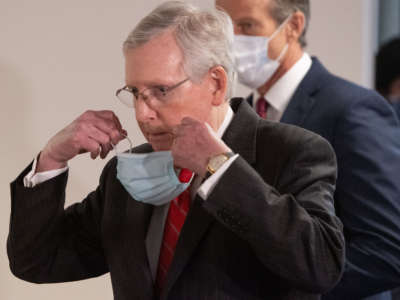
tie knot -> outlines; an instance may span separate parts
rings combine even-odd
[[[257,100],[256,107],[256,111],[260,117],[264,118],[265,119],[266,117],[268,105],[268,102],[264,99],[266,98],[261,97]]]
[[[192,177],[193,173],[194,172],[192,172],[188,169],[183,168],[180,172],[178,177],[180,182],[186,183],[189,182]]]

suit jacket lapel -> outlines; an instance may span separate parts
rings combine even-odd
[[[311,110],[313,105],[314,105],[315,99],[309,95],[306,91],[299,86],[291,100],[282,117],[280,122],[296,125],[301,127],[304,123],[308,114]]]
[[[179,240],[175,250],[174,259],[171,265],[161,297],[161,299],[166,299],[169,291],[187,264],[197,247],[210,225],[215,221],[213,216],[211,215],[202,207],[204,200],[196,196],[193,203],[181,232]],[[239,154],[251,164],[255,161],[255,157],[256,129],[259,118],[249,105],[241,99],[231,99],[231,105],[235,115],[231,123],[224,134],[223,139],[225,142],[234,152]]]
[[[154,264],[152,264],[152,255],[151,247],[154,246],[154,242],[152,238],[149,239],[149,231],[150,231],[154,214],[162,215],[162,206],[160,209],[151,205],[135,201],[118,180],[116,195],[123,195],[123,199],[118,199],[113,206],[123,205],[126,207],[120,207],[120,211],[126,211],[126,217],[115,221],[122,224],[120,231],[123,231],[125,235],[123,240],[124,246],[124,251],[121,255],[128,257],[135,257],[135,259],[125,259],[126,266],[137,261],[142,263],[140,279],[146,280],[141,283],[139,282],[138,286],[153,286],[152,268]],[[135,148],[134,153],[146,153],[153,152],[151,145],[146,143]],[[134,268],[126,268],[134,270],[135,269]]]
[[[166,219],[168,214],[169,204],[168,205],[158,206],[154,207],[149,226],[146,236],[145,242],[148,260],[154,283],[156,278],[157,272],[159,255],[162,242],[163,238],[163,230]]]
[[[323,76],[326,71],[321,64],[316,58],[313,58],[312,66],[296,90],[292,98],[281,119],[281,122],[295,125],[299,126],[303,126],[307,116],[311,112],[312,108],[315,103],[315,99],[314,94],[318,91],[324,76]]]
[[[121,184],[119,182],[113,185],[109,195],[115,195],[109,210],[110,216],[113,220],[112,225],[107,227],[107,234],[109,238],[110,247],[113,251],[109,258],[111,265],[116,265],[114,272],[117,276],[123,276],[127,283],[130,280],[136,284],[131,286],[133,289],[135,285],[143,287],[141,291],[135,291],[139,298],[143,299],[152,297],[153,293],[152,288],[152,280],[147,258],[144,241],[148,225],[152,211],[152,206],[134,201]],[[117,178],[115,173],[114,178]]]

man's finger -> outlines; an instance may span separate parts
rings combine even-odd
[[[125,130],[119,129],[118,129],[116,124],[112,121],[105,119],[100,118],[92,123],[99,130],[103,132],[108,135],[111,141],[115,144],[117,144],[120,140],[124,139],[123,131]]]
[[[114,128],[115,127],[118,131],[122,131],[123,128],[121,123],[119,119],[115,114],[113,111],[108,110],[104,110],[102,111],[98,111],[94,112],[95,119],[103,119],[108,124],[112,123],[112,126],[110,127]]]
[[[119,131],[121,132],[123,129],[122,124],[121,124],[119,119],[114,113],[113,115],[113,119],[115,123],[116,124]]]
[[[99,144],[108,144],[111,140],[111,138],[108,133],[105,132],[101,130],[97,127],[93,125],[87,127],[87,136],[92,139],[96,141]]]
[[[110,144],[104,144],[106,145],[101,145],[101,147],[102,151],[100,152],[100,156],[103,160],[113,148],[114,147]]]
[[[98,110],[100,111],[95,111],[96,115],[97,115],[103,118],[107,119],[112,120],[115,116],[114,112],[110,110]]]
[[[90,152],[90,155],[92,159],[94,159],[100,154],[101,148],[100,144],[96,141],[90,137],[83,141],[82,148],[87,151],[85,152]]]

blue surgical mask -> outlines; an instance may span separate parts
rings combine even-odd
[[[189,182],[185,183],[180,182],[175,171],[173,159],[171,151],[160,151],[143,154],[133,153],[123,153],[117,154],[117,177],[123,186],[134,199],[141,202],[158,206],[170,202],[188,188],[193,177]]]
[[[288,46],[287,43],[276,60],[270,59],[268,55],[269,43],[282,28],[290,18],[292,16],[289,16],[270,37],[258,36],[235,35],[233,48],[234,52],[236,70],[238,74],[238,78],[241,83],[253,89],[255,89],[261,86],[268,81],[280,66],[280,61],[287,51]]]

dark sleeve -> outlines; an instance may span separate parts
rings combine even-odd
[[[11,185],[11,210],[10,225],[7,248],[11,271],[16,276],[24,280],[36,283],[44,283],[73,281],[102,275],[108,271],[104,255],[100,236],[101,226],[103,188],[102,184],[83,201],[64,209],[65,197],[65,189],[67,182],[68,173],[66,172],[32,188],[25,188],[22,180],[32,167],[30,164]]]
[[[332,288],[340,278],[344,264],[344,241],[341,222],[334,214],[333,197],[336,178],[336,160],[333,150],[327,142],[318,136],[314,134],[291,152],[290,159],[281,171],[275,188],[265,182],[261,176],[242,158],[238,157],[223,175],[205,203],[205,207],[223,224],[251,245],[255,253],[267,269],[288,282],[294,287],[313,293],[323,293]]]
[[[390,107],[380,98],[371,93],[371,96],[355,103],[338,123],[336,132],[341,133],[335,136],[334,147],[337,155],[339,171],[335,201],[337,212],[344,225],[346,242],[346,264],[344,276],[336,288],[323,299],[357,299],[393,288],[400,285],[400,127],[398,121]]]

